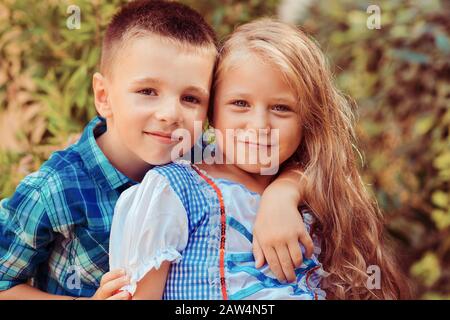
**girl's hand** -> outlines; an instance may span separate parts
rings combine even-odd
[[[312,240],[306,229],[301,215],[297,208],[299,203],[298,194],[292,184],[279,182],[273,182],[265,191],[261,199],[260,206],[255,223],[253,233],[253,253],[255,257],[257,269],[262,267],[267,260],[270,268],[279,281],[283,282],[287,281],[292,282],[296,280],[294,268],[302,266],[303,258],[301,248],[299,242],[304,246],[307,259],[312,256],[314,248]]]
[[[117,270],[113,270],[104,274],[100,282],[100,286],[94,295],[90,299],[97,300],[130,300],[131,296],[129,292],[119,290],[130,283],[130,278],[126,274],[124,270],[118,269]]]

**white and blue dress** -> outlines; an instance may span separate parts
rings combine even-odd
[[[280,283],[267,265],[257,270],[252,252],[252,231],[260,199],[260,195],[249,190],[243,185],[224,179],[212,178],[203,171],[187,162],[180,162],[154,168],[147,173],[141,184],[134,186],[123,192],[117,203],[113,220],[110,241],[110,269],[124,268],[131,277],[131,284],[123,289],[133,294],[136,288],[136,284],[151,268],[158,268],[164,260],[172,262],[162,299],[196,300],[205,299],[325,299],[325,293],[319,286],[324,272],[317,258],[320,253],[320,241],[313,233],[314,253],[312,259],[305,259],[301,267],[296,269],[297,280],[293,283]],[[303,217],[309,232],[313,221],[313,216],[304,210]]]

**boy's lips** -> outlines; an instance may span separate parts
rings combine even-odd
[[[166,144],[171,144],[175,143],[179,141],[179,139],[172,139],[172,133],[157,131],[143,131],[144,133],[145,134],[154,138],[158,141],[163,143]]]

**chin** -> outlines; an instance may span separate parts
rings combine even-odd
[[[235,166],[246,172],[253,174],[261,174],[261,171],[267,166],[264,166],[260,164],[240,164]]]
[[[150,154],[152,155],[147,155],[144,157],[142,159],[149,164],[152,165],[156,166],[157,165],[163,165],[167,164],[171,162],[170,155],[166,155]]]

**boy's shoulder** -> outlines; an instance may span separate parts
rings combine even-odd
[[[79,155],[76,151],[75,145],[71,145],[67,149],[54,152],[47,161],[44,162],[38,170],[26,176],[17,186],[14,193],[8,198],[3,199],[0,205],[2,214],[10,220],[16,215],[19,220],[24,216],[29,217],[34,216],[30,221],[40,221],[43,219],[53,226],[58,226],[58,221],[65,223],[61,217],[65,217],[67,212],[71,210],[72,204],[79,201],[73,197],[80,193],[73,192],[74,188],[78,188],[78,182],[86,179],[87,174],[82,167],[82,161]]]
[[[28,175],[19,183],[39,191],[44,191],[58,185],[63,186],[67,183],[73,183],[74,178],[81,178],[85,179],[87,175],[83,167],[83,162],[78,152],[76,151],[75,144],[74,144],[65,149],[57,151],[52,153],[48,160],[44,162],[38,170]]]
[[[20,184],[42,191],[48,189],[53,192],[58,191],[66,187],[71,188],[75,184],[83,186],[83,184],[94,184],[94,174],[90,174],[93,168],[99,167],[98,163],[102,157],[98,153],[102,152],[96,150],[94,132],[95,128],[100,127],[105,121],[97,116],[86,125],[81,136],[78,141],[70,145],[65,149],[56,151],[51,154],[48,160],[43,163],[38,170],[30,174],[23,179]]]

